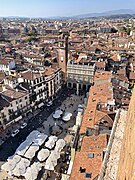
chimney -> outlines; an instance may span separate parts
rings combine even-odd
[[[98,136],[99,134],[99,126],[97,125],[95,125],[95,136]]]

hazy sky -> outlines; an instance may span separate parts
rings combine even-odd
[[[0,16],[16,16],[35,17],[41,17],[60,16],[69,16],[81,14],[97,12],[101,12],[113,10],[122,9],[135,9],[135,0],[0,0]]]

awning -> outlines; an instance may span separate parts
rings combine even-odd
[[[14,121],[16,122],[20,120],[21,118],[22,120],[22,116],[17,117]]]
[[[44,104],[43,102],[38,105],[39,108],[45,105]]]

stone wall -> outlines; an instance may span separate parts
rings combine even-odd
[[[123,142],[121,150],[120,160],[119,164],[117,180],[135,180],[135,88],[134,90],[129,107],[129,109],[127,117],[125,132],[123,140]]]
[[[100,175],[98,179],[101,180],[116,180],[118,168],[119,159],[120,157],[120,153],[123,137],[124,132],[125,124],[126,119],[127,111],[121,110],[119,110],[116,115],[113,126],[110,137],[106,152],[103,162]]]

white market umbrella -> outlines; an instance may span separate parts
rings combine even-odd
[[[26,139],[23,143],[22,142],[18,148],[17,147],[16,154],[23,156],[29,147],[32,143],[31,141],[27,140]]]
[[[63,139],[59,139],[56,143],[56,145],[55,150],[59,152],[63,149],[66,144],[64,140]]]
[[[37,163],[33,163],[30,167],[28,167],[25,174],[24,173],[24,177],[27,179],[25,180],[33,180],[37,179],[38,174],[41,169],[42,165],[40,163],[36,162]]]
[[[70,117],[68,116],[63,116],[62,120],[63,118],[63,121],[69,121],[70,119]]]
[[[63,121],[69,121],[71,119],[72,113],[66,112],[65,113],[63,117],[62,116]]]
[[[12,163],[11,161],[9,162],[4,163],[1,167],[1,169],[7,171],[11,171],[16,167],[16,163],[13,161]]]
[[[23,166],[21,162],[20,165],[19,163],[13,171],[12,170],[13,175],[18,177],[24,175],[26,171],[26,169],[24,165]]]
[[[72,115],[73,114],[69,112],[65,112],[65,114],[63,115],[71,117]]]
[[[47,138],[49,136],[43,133],[40,134],[33,140],[33,142],[36,146],[37,145],[41,146],[45,141]]]
[[[47,149],[41,149],[41,151],[39,151],[37,157],[39,161],[43,161],[50,155],[50,151]]]
[[[28,159],[22,158],[20,162],[19,161],[19,165],[20,163],[24,166],[25,166],[26,169],[30,164],[30,161]]]
[[[48,158],[45,164],[45,169],[48,170],[54,170],[54,166],[51,160]]]
[[[59,114],[59,115],[63,114],[63,111],[61,110],[57,110],[56,109],[55,114]]]
[[[31,159],[35,156],[35,153],[39,150],[39,146],[37,145],[31,145],[24,155],[24,157]]]
[[[27,136],[27,140],[30,139],[30,140],[34,140],[40,133],[39,131],[35,130],[33,131]]]
[[[34,170],[30,167],[28,167],[25,174],[24,175],[25,179],[28,180],[35,180],[37,177],[37,173],[32,171]]]
[[[49,141],[49,140],[45,143],[45,147],[50,148],[48,149],[52,149],[55,145],[55,141]]]
[[[59,114],[53,114],[53,118],[57,119],[61,117],[60,116]]]
[[[12,156],[7,159],[9,163],[10,162],[14,162],[13,161],[16,163],[18,163],[21,159],[22,158],[18,155],[14,155]]]
[[[51,160],[51,161],[56,160],[60,158],[60,153],[54,150],[52,151],[51,152],[51,153],[49,157]]]
[[[45,143],[45,147],[50,148],[48,149],[52,149],[55,145],[55,141],[56,142],[58,138],[55,136],[50,136],[48,141]]]
[[[59,137],[54,136],[50,136],[49,138],[50,142],[51,140],[56,142],[58,138]]]

